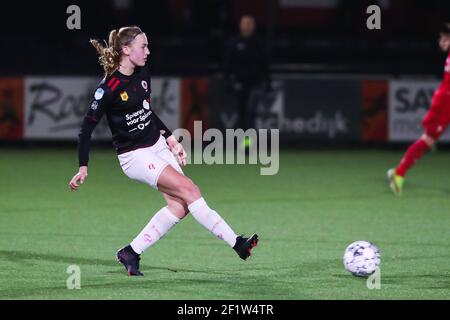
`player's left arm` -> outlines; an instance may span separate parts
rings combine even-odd
[[[70,190],[78,190],[79,184],[83,184],[88,174],[88,166],[91,137],[95,128],[102,118],[105,113],[106,109],[112,101],[112,91],[107,86],[103,80],[102,82],[95,92],[94,96],[91,100],[87,111],[83,120],[78,138],[79,171],[73,177],[69,183]]]

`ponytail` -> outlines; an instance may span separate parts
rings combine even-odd
[[[104,42],[104,44],[99,41],[95,39],[91,39],[90,42],[94,47],[99,55],[98,59],[100,64],[103,68],[105,72],[105,76],[109,76],[119,68],[121,55],[122,46],[130,44],[138,34],[142,33],[141,29],[135,26],[125,27],[118,29],[120,30],[115,29],[110,32],[108,38],[108,43]]]

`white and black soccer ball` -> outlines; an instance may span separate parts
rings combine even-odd
[[[379,268],[381,261],[380,252],[378,248],[370,242],[366,241],[355,241],[348,246],[345,251],[343,259],[343,262],[346,270],[356,276],[368,276],[372,274]]]

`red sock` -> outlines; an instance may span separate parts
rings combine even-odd
[[[410,167],[414,165],[417,160],[421,158],[424,153],[429,150],[429,146],[421,139],[419,139],[408,148],[399,165],[396,169],[396,174],[400,176],[405,176]]]

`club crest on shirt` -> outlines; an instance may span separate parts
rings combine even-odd
[[[100,100],[103,96],[104,94],[104,90],[101,88],[97,88],[97,90],[95,92],[94,97],[96,100]]]
[[[143,100],[143,105],[144,109],[149,110],[150,106],[149,102],[147,100]]]
[[[128,99],[128,95],[126,91],[125,91],[121,93],[120,94],[121,100],[123,101],[127,101]]]
[[[145,90],[146,91],[148,91],[148,86],[146,81],[144,80],[140,82],[142,83],[141,84],[142,86]]]

